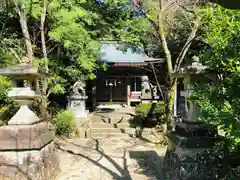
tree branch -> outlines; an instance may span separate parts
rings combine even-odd
[[[58,48],[60,44],[57,43],[56,45],[49,50],[48,49],[48,54],[52,52],[57,46]]]
[[[174,72],[177,72],[180,67],[180,66],[182,62],[185,57],[188,50],[191,45],[192,42],[196,36],[196,34],[200,26],[200,22],[198,18],[197,18],[194,23],[192,30],[189,36],[188,37],[188,38],[181,51],[176,60],[176,62],[174,68]]]
[[[17,59],[19,63],[21,63],[21,59],[20,58],[16,52],[17,51],[13,51],[15,50],[9,47],[7,47],[7,46],[4,42],[0,42],[3,44],[1,45],[5,45],[3,46],[13,54],[11,55],[14,55],[16,59]]]
[[[168,70],[168,74],[170,78],[171,81],[171,75],[173,71],[172,60],[170,51],[168,47],[167,41],[165,35],[164,24],[163,19],[162,2],[163,1],[159,0],[159,4],[160,12],[158,16],[159,28],[159,34],[161,42],[166,58]]]

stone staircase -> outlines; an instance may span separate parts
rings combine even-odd
[[[131,122],[134,118],[134,114],[130,113],[127,112],[126,108],[122,108],[124,109],[120,109],[104,112],[96,112],[92,114],[91,121],[91,137],[95,138],[102,137],[117,136],[124,135],[131,136],[135,136],[135,128],[131,126]],[[144,129],[144,133],[147,133],[151,131],[148,129]],[[128,110],[131,111],[133,110]]]

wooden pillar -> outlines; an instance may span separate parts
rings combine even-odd
[[[127,83],[127,103],[126,101],[127,106],[130,106],[131,105],[130,100],[130,96],[129,96],[131,92],[130,82],[130,78],[128,76],[126,81]]]

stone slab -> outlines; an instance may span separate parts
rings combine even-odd
[[[55,155],[54,153],[53,155],[45,160],[45,163],[41,163],[35,164],[33,163],[28,165],[27,167],[27,171],[23,171],[21,168],[17,167],[5,166],[6,165],[0,166],[0,178],[4,179],[15,180],[30,180],[28,179],[35,180],[53,180],[59,173],[60,172],[58,164],[58,160]]]
[[[54,151],[54,142],[52,141],[41,149],[39,150],[17,151],[8,151],[0,152],[0,162],[3,164],[7,164],[11,166],[15,166],[16,164],[23,165],[27,163],[28,161],[33,163],[42,162],[43,162],[43,159],[49,157]]]
[[[7,178],[13,180],[19,179],[23,180],[32,179],[37,180],[54,179],[53,177],[54,173],[59,171],[59,166],[58,159],[55,153],[54,148],[54,144],[52,141],[51,143],[47,145],[40,150],[39,151],[33,150],[33,151],[11,152],[0,152],[0,178]]]
[[[213,126],[210,126],[206,124],[201,124],[200,122],[198,123],[194,123],[194,121],[189,121],[183,120],[183,124],[182,122],[179,122],[175,123],[175,130],[176,134],[187,137],[194,136],[205,136],[214,137],[217,133],[217,128]]]
[[[47,123],[45,122],[40,123],[31,125],[12,125],[4,126],[0,127],[0,142],[6,140],[10,140],[14,139],[15,140],[16,138],[21,139],[34,139],[41,135],[42,134],[47,133],[45,132],[49,131],[49,127]]]
[[[44,146],[50,142],[54,139],[54,135],[53,132],[49,131],[48,131],[35,138],[31,139],[21,139],[17,137],[0,141],[0,150],[17,150],[36,149],[40,149]]]

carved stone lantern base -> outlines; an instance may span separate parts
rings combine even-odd
[[[13,180],[17,179],[26,180],[30,179],[39,180],[52,179],[59,171],[59,166],[58,159],[55,154],[53,141],[54,137],[54,133],[50,130],[48,124],[44,122],[37,121],[36,115],[26,107],[22,106],[16,115],[12,118],[10,123],[6,126],[0,127],[0,178],[8,178]],[[25,115],[20,113],[25,112]],[[24,121],[21,119],[26,119]]]
[[[209,151],[214,147],[215,143],[223,140],[217,134],[217,128],[206,125],[201,122],[184,121],[180,123],[176,123],[175,132],[170,134],[170,139],[167,151],[164,160],[164,171],[166,174],[167,178],[171,179],[182,180],[200,180],[204,179],[209,180],[214,180],[214,173],[217,174],[214,170],[218,170],[210,159],[204,157],[207,157]]]
[[[35,149],[23,151],[22,150],[16,151],[17,150],[12,151],[8,151],[0,152],[1,165],[0,168],[0,178],[2,179],[21,180],[27,180],[31,179],[38,180],[44,180],[49,179],[49,180],[53,179],[58,175],[60,171],[58,165],[58,160],[54,152],[54,143],[52,142],[48,144],[40,149]]]

